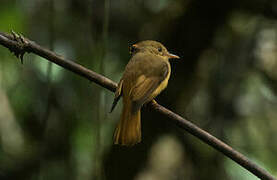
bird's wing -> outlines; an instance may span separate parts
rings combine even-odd
[[[153,93],[159,86],[164,79],[165,79],[169,72],[168,71],[168,67],[166,63],[162,64],[161,63],[161,67],[159,67],[159,73],[153,73],[152,75],[148,76],[143,75],[143,74],[138,77],[135,85],[130,91],[130,97],[133,102],[134,105],[133,110],[135,111],[139,108],[145,103],[153,99],[155,97],[152,97]]]
[[[112,112],[115,107],[117,104],[117,103],[119,100],[122,94],[122,89],[123,79],[121,79],[120,82],[119,82],[116,90],[114,99],[110,112]]]

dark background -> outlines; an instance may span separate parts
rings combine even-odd
[[[0,32],[15,31],[56,52],[117,82],[120,78],[129,59],[128,46],[141,40],[151,39],[162,42],[169,51],[180,56],[181,60],[171,60],[172,74],[167,89],[156,98],[159,103],[181,115],[230,145],[276,176],[277,168],[277,95],[277,22],[277,0],[234,0],[230,1],[214,0],[119,0],[115,1],[101,0],[0,0]],[[98,179],[117,180],[133,179],[138,180],[218,180],[257,179],[256,177],[229,159],[186,132],[178,128],[168,119],[146,108],[142,112],[142,124],[143,142],[131,148],[112,146],[112,136],[122,108],[121,101],[112,114],[108,114],[113,98],[113,93],[33,54],[26,55],[23,66],[6,48],[0,47],[0,179],[43,180],[77,179],[84,180]]]

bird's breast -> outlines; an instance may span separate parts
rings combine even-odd
[[[167,87],[169,78],[170,78],[171,70],[170,64],[168,62],[167,64],[168,68],[168,72],[166,77],[160,84],[153,93],[152,96],[153,96],[152,99],[153,99],[158,95]]]

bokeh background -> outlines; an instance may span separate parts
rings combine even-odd
[[[230,145],[273,174],[277,176],[277,56],[277,0],[234,0],[230,1],[214,0],[98,0],[0,0],[0,32],[15,31],[60,54],[113,80],[118,82],[129,59],[128,46],[141,40],[150,39],[160,41],[173,53],[179,55],[181,60],[172,60],[172,74],[168,87],[157,99],[159,103],[181,115]],[[112,93],[77,75],[32,54],[25,54],[23,66],[6,48],[0,46],[0,179],[43,180],[103,180],[210,180],[222,179],[227,180],[236,180],[241,179],[254,180],[259,179],[232,161],[188,133],[178,128],[168,119],[146,108],[142,111],[142,124],[143,142],[131,148],[126,148],[112,145],[112,136],[122,108],[121,101],[112,114],[108,114],[113,98]]]

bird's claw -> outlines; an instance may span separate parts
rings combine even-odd
[[[153,100],[149,102],[146,104],[144,105],[151,106],[159,104],[156,102],[157,101],[153,99]]]
[[[159,103],[155,102],[157,101],[153,99],[152,102],[153,105],[157,105]]]

